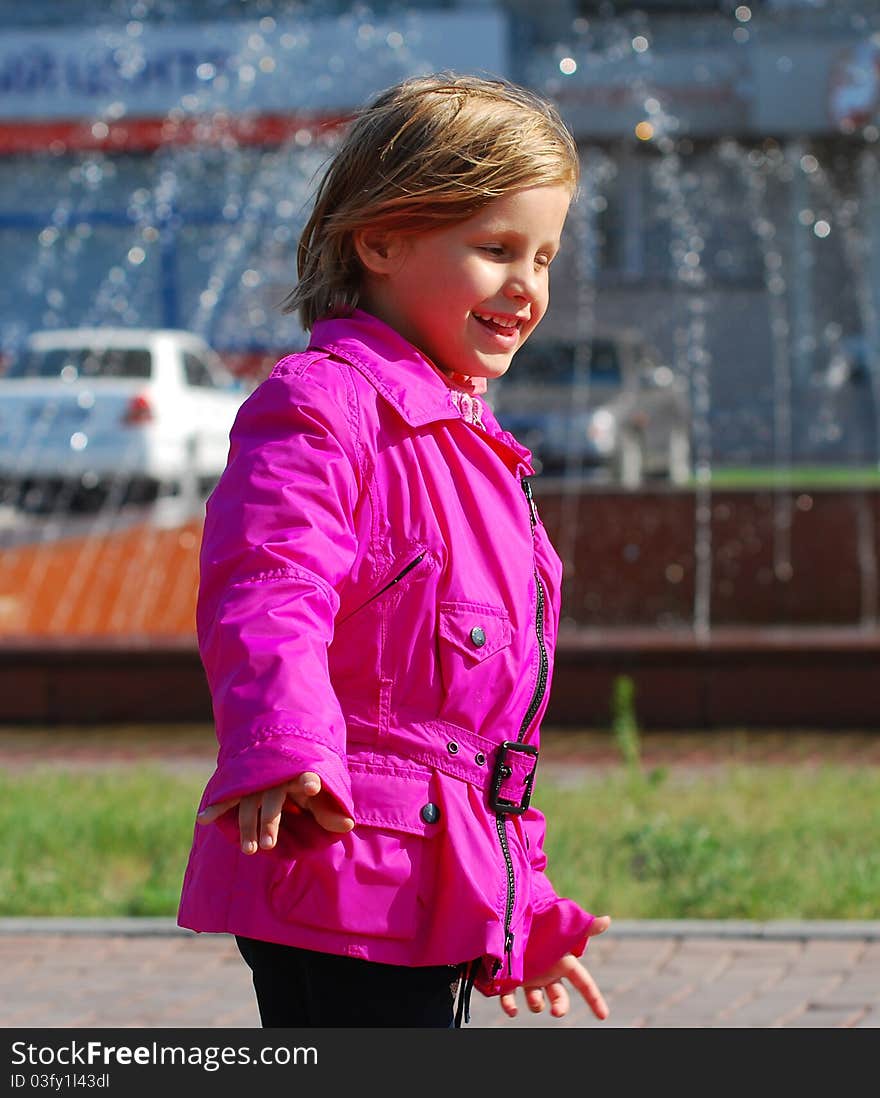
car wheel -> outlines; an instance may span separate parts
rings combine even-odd
[[[677,485],[687,484],[691,478],[691,453],[690,440],[688,434],[685,430],[676,430],[670,435],[669,446],[669,455],[668,476],[671,483]]]
[[[621,437],[620,444],[616,452],[613,465],[614,479],[625,488],[637,488],[643,483],[644,473],[644,450],[641,438],[633,434],[626,434]]]

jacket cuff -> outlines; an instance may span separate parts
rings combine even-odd
[[[570,953],[580,958],[588,947],[588,931],[596,916],[580,908],[573,900],[560,898],[554,904],[534,914],[523,959],[524,980],[527,981],[547,971],[565,955]]]
[[[284,783],[307,771],[319,774],[323,788],[337,800],[342,811],[353,818],[354,812],[350,778],[346,764],[334,749],[318,742],[311,741],[304,744],[298,737],[295,743],[286,737],[275,736],[253,745],[224,761],[222,754],[217,767],[206,787],[198,811],[212,804],[242,797]]]
[[[596,916],[580,908],[573,900],[559,898],[552,905],[533,913],[523,959],[523,979],[511,979],[505,976],[505,967],[494,979],[483,977],[477,979],[475,986],[483,994],[490,997],[508,993],[547,971],[569,953],[581,958],[588,945],[588,931]]]

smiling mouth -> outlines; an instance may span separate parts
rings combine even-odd
[[[512,336],[520,330],[525,318],[494,316],[473,312],[472,316],[482,325],[494,333],[508,336]]]

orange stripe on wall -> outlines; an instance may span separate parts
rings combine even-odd
[[[0,155],[47,151],[59,153],[82,150],[148,152],[167,145],[221,145],[226,142],[249,146],[278,145],[306,135],[311,139],[333,132],[347,122],[346,116],[337,114],[320,115],[310,114],[242,116],[217,113],[211,115],[189,116],[182,118],[141,118],[110,121],[91,121],[79,119],[0,121]]]
[[[67,540],[21,546],[4,551],[0,579],[0,636],[61,637],[128,637],[142,635],[157,639],[194,639],[201,520],[170,529],[141,525],[118,532]]]

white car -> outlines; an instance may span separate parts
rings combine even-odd
[[[155,499],[158,495],[208,491],[226,465],[231,424],[248,390],[226,371],[218,355],[197,335],[182,330],[93,328],[35,332],[0,377],[0,482],[5,502],[33,509],[107,501],[120,503]]]

